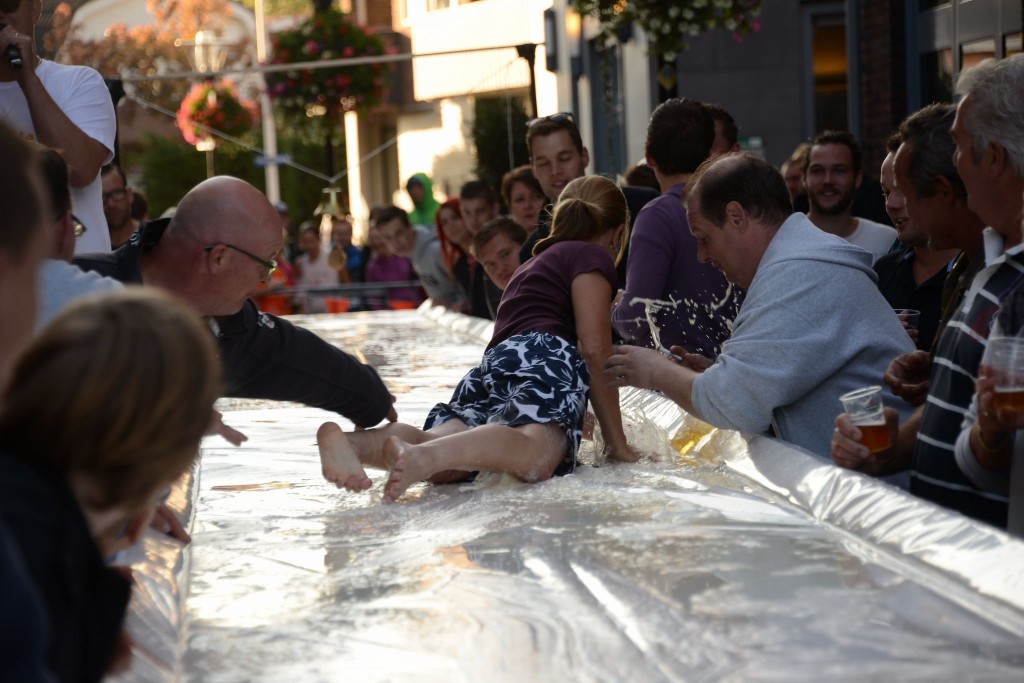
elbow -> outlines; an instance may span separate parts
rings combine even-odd
[[[95,181],[100,171],[101,165],[95,165],[95,167],[91,166],[87,167],[78,166],[74,167],[69,166],[68,173],[68,183],[71,187],[78,188],[82,188],[86,187]]]

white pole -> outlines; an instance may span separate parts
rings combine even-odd
[[[261,75],[260,102],[264,153],[268,159],[265,169],[265,181],[267,197],[272,204],[281,200],[278,166],[275,160],[278,154],[277,149],[276,129],[270,97],[267,91],[265,75]],[[267,58],[267,35],[264,12],[264,0],[255,0],[256,41],[257,59],[260,64],[265,63]]]

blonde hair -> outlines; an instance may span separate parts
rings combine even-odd
[[[201,438],[211,423],[213,404],[220,394],[219,366],[212,334],[193,311],[166,293],[131,286],[123,291],[85,298],[66,309],[28,347],[13,370],[0,414],[0,441],[4,448],[44,469],[66,476],[83,475],[95,483],[95,493],[81,504],[102,511],[118,507],[137,510],[152,504],[154,494],[188,468],[196,456]]]
[[[578,178],[567,184],[554,208],[551,233],[548,237],[538,241],[533,250],[534,255],[561,241],[589,241],[621,226],[626,226],[615,262],[621,260],[628,238],[629,209],[622,191],[614,182],[601,176],[592,175]]]

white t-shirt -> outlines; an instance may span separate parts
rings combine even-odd
[[[309,254],[300,254],[295,260],[299,274],[296,279],[296,284],[302,286],[316,286],[335,285],[339,284],[338,271],[329,265],[329,250],[322,246],[316,260],[311,260]],[[297,298],[304,313],[320,313],[327,312],[327,307],[322,294],[304,293]]]
[[[897,238],[897,231],[893,227],[862,218],[857,218],[858,224],[857,228],[846,238],[848,242],[858,246],[873,254],[873,261],[877,261],[879,257],[888,253],[893,243]]]
[[[90,67],[59,64],[43,59],[35,71],[49,95],[74,124],[90,137],[100,142],[108,151],[104,164],[112,161],[116,124],[116,117],[109,91],[99,73]],[[76,242],[76,253],[85,253],[111,251],[110,239],[102,203],[102,184],[99,172],[93,182],[82,188],[71,187],[72,212],[88,229]],[[0,119],[4,120],[24,139],[35,142],[36,136],[27,101],[16,81],[0,83]]]

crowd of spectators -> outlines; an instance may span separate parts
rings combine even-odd
[[[416,481],[454,482],[477,470],[502,471],[529,482],[574,470],[588,394],[615,459],[636,460],[620,424],[616,387],[653,388],[712,426],[777,437],[824,461],[882,479],[921,498],[1014,533],[1024,535],[1024,415],[995,401],[1000,379],[984,357],[989,336],[1019,336],[1024,325],[1024,245],[1024,54],[980,63],[959,75],[957,105],[932,104],[910,115],[891,137],[878,175],[890,226],[858,212],[869,184],[859,141],[848,131],[822,131],[777,167],[740,150],[737,124],[722,106],[679,97],[660,104],[650,117],[643,160],[621,185],[586,173],[591,158],[571,113],[531,119],[525,133],[531,163],[508,171],[498,189],[472,179],[454,197],[438,200],[429,174],[416,172],[405,185],[410,212],[396,205],[377,206],[358,240],[350,216],[308,217],[292,244],[287,210],[241,179],[218,175],[183,195],[172,214],[151,220],[144,199],[113,160],[114,112],[98,73],[36,58],[33,34],[39,3],[23,0],[1,16],[0,50],[17,49],[24,66],[0,58],[0,94],[9,105],[0,124],[0,390],[0,680],[98,680],[125,664],[124,616],[132,582],[116,565],[117,552],[137,542],[149,524],[187,543],[189,537],[162,503],[167,487],[193,462],[204,434],[244,441],[212,407],[221,395],[293,401],[341,415],[358,428],[347,435],[330,422],[319,433],[325,477],[354,491],[368,488],[365,464],[391,469],[385,497],[398,498]],[[374,368],[301,327],[288,314],[415,307],[426,298],[455,312],[497,320],[483,359],[421,428],[399,423],[393,398]],[[871,384],[883,384],[890,446],[874,452],[861,443],[862,430],[838,410],[840,394]],[[911,325],[904,308],[922,315]]]

